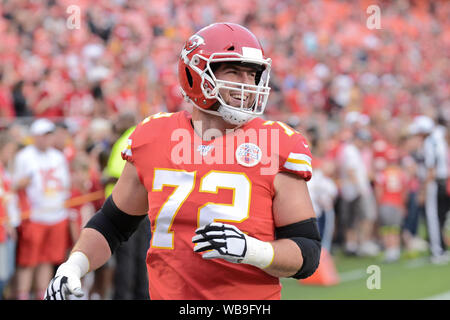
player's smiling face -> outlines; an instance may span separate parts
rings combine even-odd
[[[246,84],[251,85],[255,85],[257,72],[255,69],[247,66],[241,66],[234,64],[225,63],[221,63],[220,65],[214,73],[217,79],[227,81]],[[248,92],[242,92],[240,86],[236,85],[229,85],[238,89],[236,90],[226,89],[224,88],[220,89],[219,92],[224,102],[234,107],[240,107],[243,98],[243,108],[251,108],[253,104],[255,98],[255,94]]]

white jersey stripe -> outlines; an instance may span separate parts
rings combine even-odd
[[[132,141],[132,139],[128,139],[127,142],[127,147],[121,152],[125,155],[131,157],[132,155],[131,147]]]
[[[286,161],[287,162],[293,163],[296,164],[303,164],[311,167],[311,165],[308,161],[304,160],[300,160],[288,158]]]
[[[308,162],[309,163],[311,163],[311,157],[308,156],[308,155],[300,153],[295,153],[291,152],[288,157],[288,159],[304,160]]]
[[[300,164],[289,162],[287,161],[284,165],[285,168],[290,170],[297,171],[312,172],[312,167],[304,164]]]

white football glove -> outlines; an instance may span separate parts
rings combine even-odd
[[[194,246],[194,252],[201,252],[208,251],[201,256],[205,259],[211,259],[220,258],[233,263],[243,263],[253,265],[262,269],[268,267],[272,262],[274,254],[272,245],[268,242],[264,242],[250,236],[246,235],[236,227],[232,225],[216,222],[214,222],[199,228],[195,231],[196,235],[192,238],[192,242],[198,245]]]
[[[61,264],[58,268],[54,278],[50,282],[45,294],[44,300],[68,300],[71,294],[77,297],[82,297],[84,293],[81,287],[81,279],[87,272],[89,268],[89,263],[85,255],[80,252],[74,252],[65,263]]]

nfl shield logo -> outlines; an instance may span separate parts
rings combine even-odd
[[[197,147],[197,151],[203,156],[206,156],[214,147],[213,145],[200,145]]]
[[[248,167],[252,167],[256,165],[260,162],[262,155],[261,149],[256,145],[252,143],[242,143],[236,150],[236,158],[238,163],[244,166]]]

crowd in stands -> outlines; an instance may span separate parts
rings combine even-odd
[[[15,181],[17,155],[26,147],[35,143],[31,128],[36,119],[47,118],[54,124],[49,143],[63,154],[67,162],[71,184],[67,186],[70,227],[68,251],[86,220],[103,204],[105,186],[111,181],[106,169],[113,145],[125,130],[151,114],[189,109],[180,92],[177,75],[177,64],[182,46],[189,36],[210,23],[221,21],[235,22],[246,26],[261,40],[266,56],[272,58],[271,85],[272,89],[265,115],[269,120],[281,120],[305,135],[312,146],[314,171],[311,192],[318,216],[332,224],[321,221],[321,229],[329,244],[324,246],[334,254],[340,248],[345,254],[357,256],[375,256],[383,252],[383,262],[397,261],[401,254],[429,248],[429,235],[421,233],[421,224],[428,223],[424,215],[426,199],[423,147],[428,136],[439,136],[440,142],[450,145],[450,1],[377,1],[381,11],[381,29],[367,28],[367,8],[374,1],[238,0],[132,0],[78,0],[80,27],[68,27],[67,22],[73,13],[66,10],[74,1],[64,0],[30,1],[26,0],[0,1],[0,199],[0,298],[18,299],[16,274],[17,233],[28,214],[22,206]],[[92,288],[90,298],[113,298],[114,261],[86,279]],[[440,218],[443,249],[450,244],[446,215]],[[39,298],[42,293],[33,293],[25,298]],[[450,183],[447,174],[446,189],[450,195]],[[447,168],[450,168],[450,159],[447,150]]]

